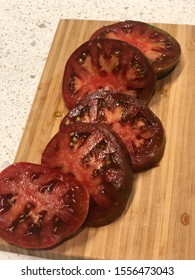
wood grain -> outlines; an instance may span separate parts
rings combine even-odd
[[[17,253],[33,255],[45,258],[60,259],[195,259],[195,123],[195,85],[194,81],[195,65],[195,26],[155,24],[171,34],[181,43],[182,55],[180,63],[170,75],[157,82],[156,92],[149,105],[152,110],[161,120],[164,126],[166,135],[166,146],[164,155],[158,167],[135,175],[133,189],[126,211],[118,220],[107,226],[99,228],[85,228],[76,235],[55,248],[47,250],[26,250],[11,246],[0,240],[0,249]],[[58,130],[61,119],[67,112],[62,98],[61,87],[64,68],[67,58],[79,45],[86,41],[97,28],[107,24],[109,22],[98,21],[60,20],[56,33],[37,91],[36,95],[16,157],[14,161],[26,161],[39,163],[43,149],[51,138]]]

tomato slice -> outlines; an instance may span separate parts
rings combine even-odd
[[[78,123],[84,122],[85,123],[105,123],[121,137],[129,152],[132,162],[134,171],[139,171],[151,168],[159,162],[162,157],[164,150],[164,131],[161,122],[148,107],[139,100],[127,95],[122,94],[118,92],[103,91],[91,94],[82,99],[65,117],[61,122],[60,129],[77,122]]]
[[[105,126],[96,124],[82,123],[68,126],[57,133],[50,141],[43,152],[42,159],[42,164],[59,170],[65,173],[70,173],[87,188],[90,195],[90,201],[89,212],[85,224],[89,226],[103,226],[113,221],[122,214],[130,193],[132,184],[132,169],[130,159],[126,148],[119,138],[109,131]]]
[[[68,60],[65,67],[63,81],[62,89],[65,102],[68,107],[71,108],[85,95],[96,90],[101,89],[117,90],[117,91],[140,98],[149,102],[154,92],[156,79],[153,69],[146,58],[137,48],[119,40],[107,39],[102,39],[98,40],[88,41],[75,50]]]
[[[133,21],[125,21],[123,22],[118,22],[101,28],[94,32],[91,37],[91,40],[99,38],[110,38],[124,41],[135,46],[146,55],[149,60],[153,66],[156,74],[158,78],[165,76],[167,74],[175,67],[179,60],[181,52],[180,44],[168,33],[161,29],[149,24],[143,22]]]
[[[69,175],[65,175],[58,171],[36,164],[20,162],[9,166],[0,173],[0,237],[7,242],[17,246],[28,248],[45,248],[53,246],[75,232],[83,223],[87,215],[89,206],[89,194],[85,187],[80,184],[75,178]]]

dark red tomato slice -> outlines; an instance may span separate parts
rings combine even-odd
[[[140,98],[149,102],[154,92],[156,79],[153,69],[146,58],[137,48],[119,40],[105,39],[100,40],[95,40],[86,42],[73,52],[66,64],[64,73],[62,90],[65,102],[68,107],[71,108],[85,95],[96,90],[101,89],[117,90],[117,91]]]
[[[148,107],[139,100],[135,99],[130,96],[119,93],[118,92],[102,91],[87,96],[80,101],[67,115],[62,121],[60,127],[61,129],[76,122],[105,123],[120,136],[129,151],[133,166],[133,171],[139,171],[150,168],[159,162],[164,152],[164,131],[161,122]]]
[[[0,174],[0,237],[7,242],[21,247],[30,248],[45,248],[53,246],[75,232],[83,223],[87,215],[89,206],[89,195],[87,190],[73,177],[40,165],[22,162],[11,165],[5,169]]]
[[[156,74],[158,78],[165,76],[167,74],[175,67],[179,60],[181,52],[180,44],[168,33],[161,29],[149,24],[143,22],[131,21],[125,21],[123,22],[119,22],[111,25],[105,26],[101,28],[94,32],[90,39],[105,38],[109,38],[121,40],[126,42],[135,46],[143,52],[147,57],[152,64],[154,68]]]
[[[90,201],[89,212],[85,224],[89,226],[103,226],[113,221],[123,213],[123,212],[131,190],[132,182],[132,169],[129,154],[124,145],[119,138],[112,133],[103,125],[84,123],[78,124],[73,124],[60,131],[53,137],[44,150],[42,157],[42,164],[55,169],[58,169],[65,173],[70,173],[88,189],[90,196]]]

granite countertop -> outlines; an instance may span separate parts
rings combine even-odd
[[[189,0],[144,0],[109,0],[101,0],[97,1],[93,0],[77,0],[55,1],[46,0],[32,1],[19,0],[15,1],[11,0],[1,0],[0,19],[1,42],[0,45],[0,127],[1,134],[0,141],[0,171],[13,162],[30,110],[37,88],[49,51],[58,23],[61,18],[77,19],[110,20],[125,20],[130,19],[150,22],[188,24],[195,25],[195,1]],[[0,259],[9,259],[22,258],[20,256],[1,252]]]

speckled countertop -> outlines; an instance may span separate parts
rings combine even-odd
[[[0,142],[0,171],[13,162],[27,119],[48,54],[58,23],[60,18],[83,19],[112,20],[123,20],[130,19],[151,22],[188,24],[195,25],[195,0],[189,0],[118,0],[82,0],[68,0],[64,1],[36,0],[32,1],[20,0],[15,1],[11,0],[1,0],[0,15],[0,31],[1,35],[0,48],[0,129],[1,133]],[[2,253],[0,259],[12,258],[19,258],[19,256]]]

